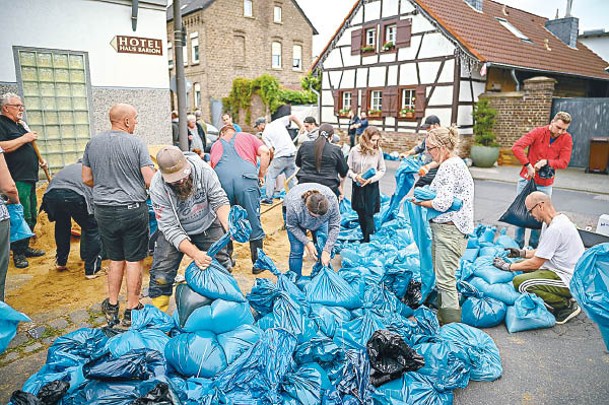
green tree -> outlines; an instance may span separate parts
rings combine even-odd
[[[473,133],[474,131],[474,140],[475,144],[483,146],[490,146],[494,147],[499,145],[496,141],[496,137],[493,130],[496,120],[497,111],[490,106],[489,100],[482,98],[476,103],[472,114],[474,122]]]

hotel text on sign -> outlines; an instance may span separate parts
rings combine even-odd
[[[119,53],[130,53],[150,55],[162,55],[162,39],[156,39],[136,37],[117,35],[112,39],[111,44],[116,50]]]

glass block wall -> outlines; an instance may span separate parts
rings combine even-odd
[[[43,156],[48,162],[52,172],[56,172],[68,164],[73,163],[81,156],[90,137],[90,130],[86,54],[77,52],[48,50],[28,50],[18,50],[18,62],[26,111],[25,119],[31,130],[39,133],[38,144]]]

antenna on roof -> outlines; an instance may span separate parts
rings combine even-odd
[[[555,19],[558,19],[559,17],[559,9],[557,8],[556,10]]]
[[[571,16],[571,12],[573,0],[567,0],[567,4],[565,17],[569,17]]]

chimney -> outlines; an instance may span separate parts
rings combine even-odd
[[[545,27],[563,42],[572,48],[576,48],[577,43],[578,31],[579,19],[575,17],[571,16],[546,21]]]
[[[479,12],[483,12],[482,8],[483,6],[483,0],[464,0],[466,3],[477,11]]]

